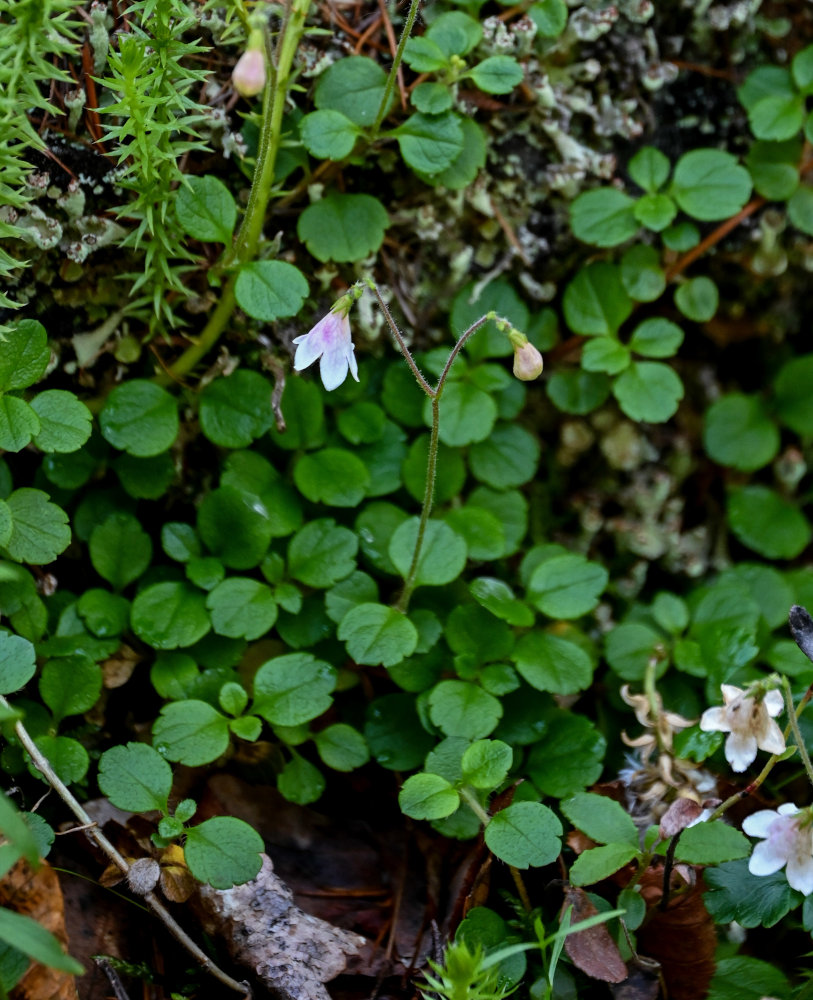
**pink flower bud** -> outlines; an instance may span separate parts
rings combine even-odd
[[[536,347],[527,341],[521,346],[514,346],[514,356],[513,373],[519,379],[525,381],[532,381],[539,377],[543,370],[543,357]]]
[[[234,68],[232,75],[232,81],[235,88],[240,95],[246,98],[254,97],[263,90],[266,82],[266,76],[265,55],[261,48],[249,48],[240,58]]]

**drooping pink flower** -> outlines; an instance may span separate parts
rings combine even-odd
[[[785,740],[781,730],[773,718],[781,713],[784,706],[782,695],[778,690],[768,690],[760,699],[733,685],[721,684],[724,705],[706,709],[700,720],[700,730],[729,733],[725,745],[725,755],[734,772],[742,772],[753,762],[759,748],[775,755],[785,750]]]
[[[308,333],[294,339],[293,343],[297,346],[294,362],[294,370],[301,371],[320,359],[320,375],[325,388],[329,391],[335,389],[345,381],[349,371],[353,378],[358,381],[358,368],[351,336],[350,323],[344,305],[337,303],[338,309],[336,307],[318,322]]]
[[[256,48],[249,47],[242,55],[237,62],[232,73],[232,81],[235,88],[242,97],[249,98],[255,96],[263,90],[266,82],[266,72],[265,57],[262,47]]]
[[[788,885],[808,896],[813,890],[813,818],[810,808],[799,810],[793,803],[785,803],[776,810],[761,810],[746,818],[743,823],[743,831],[751,837],[765,838],[755,846],[749,862],[749,870],[753,875],[762,876],[773,874],[786,865]]]
[[[538,349],[527,340],[522,346],[514,346],[514,353],[513,374],[519,379],[525,381],[532,381],[539,377],[543,370],[543,358]]]

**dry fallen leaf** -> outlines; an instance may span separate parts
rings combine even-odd
[[[35,920],[53,934],[64,947],[68,945],[62,892],[56,873],[45,861],[35,870],[24,859],[20,859],[0,881],[0,905]],[[74,976],[45,966],[39,963],[33,963],[11,994],[13,1000],[78,1000]]]
[[[627,969],[618,949],[605,924],[598,924],[586,930],[570,934],[565,939],[564,949],[571,961],[589,977],[611,983],[619,983],[627,979]],[[568,887],[565,892],[564,911],[572,905],[571,924],[577,923],[597,914],[598,910],[589,899],[586,892],[580,888]]]
[[[194,900],[207,932],[223,939],[235,961],[248,968],[281,1000],[330,1000],[329,994],[322,984],[332,979],[345,969],[347,957],[355,955],[366,942],[367,938],[338,928],[301,910],[294,904],[292,891],[275,875],[271,860],[264,854],[261,871],[254,881],[226,890],[218,890],[203,885]]]

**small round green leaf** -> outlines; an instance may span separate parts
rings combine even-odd
[[[681,380],[672,368],[659,362],[633,362],[630,367],[621,374],[613,385],[612,391],[624,413],[633,420],[656,423],[666,421],[675,413],[684,394],[684,390]]]
[[[428,115],[418,112],[409,117],[394,133],[399,143],[401,153],[406,163],[415,170],[431,176],[444,170],[451,165],[463,149],[463,133],[458,115],[451,111],[436,115]]]
[[[675,168],[672,185],[672,193],[681,208],[691,217],[704,221],[724,220],[737,213],[746,203],[751,193],[752,185],[748,171],[738,163],[736,157],[730,153],[714,149],[697,149],[684,154],[678,161]]]
[[[479,789],[491,791],[501,784],[507,776],[513,762],[513,752],[510,746],[500,740],[481,739],[474,742],[464,751],[461,762],[462,777],[465,783]]]
[[[324,518],[309,522],[292,538],[288,548],[288,569],[293,578],[308,586],[326,588],[347,577],[356,567],[356,556],[358,549],[358,536],[345,527],[338,527],[333,519]]]
[[[102,754],[99,764],[98,780],[100,789],[117,808],[135,812],[145,812],[153,810],[168,811],[168,798],[172,785],[172,771],[166,760],[155,750],[147,744],[131,742],[124,745],[116,746]]]
[[[386,73],[378,63],[366,56],[345,56],[332,64],[319,79],[314,96],[314,103],[318,109],[329,109],[339,112],[356,125],[368,126],[374,123],[383,99],[386,83]]]
[[[794,504],[767,487],[758,484],[731,491],[728,502],[728,515],[732,531],[744,545],[770,559],[791,559],[800,555],[810,542],[813,531],[808,520]]]
[[[241,570],[252,568],[260,563],[267,552],[272,536],[271,520],[265,506],[257,496],[243,491],[233,486],[225,485],[214,490],[205,497],[198,510],[197,523],[198,533],[210,552],[230,568]]]
[[[173,649],[192,645],[210,631],[211,623],[206,610],[205,595],[197,589],[184,582],[165,582],[152,585],[139,592],[132,604],[131,621],[134,632],[144,641],[157,649]]]
[[[303,143],[310,153],[317,158],[337,161],[349,156],[355,145],[359,132],[359,127],[345,115],[338,111],[328,108],[305,115],[300,124],[300,133]]]
[[[44,375],[50,360],[50,355],[45,328],[37,320],[25,319],[4,328],[2,347],[0,354],[0,392],[23,389],[39,381]]]
[[[6,500],[6,506],[12,520],[12,532],[5,546],[9,556],[18,561],[35,565],[51,563],[70,544],[71,534],[67,516],[61,508],[50,502],[47,494],[37,489],[22,488],[14,491]]]
[[[231,448],[245,448],[267,431],[272,422],[271,397],[271,385],[261,374],[247,370],[239,369],[231,375],[216,379],[208,384],[200,394],[200,414],[201,428],[205,436],[216,445]]]
[[[297,225],[298,236],[307,246],[310,253],[320,261],[352,262],[361,260],[380,249],[389,221],[389,217],[382,203],[372,195],[333,193],[307,207],[300,215]]]
[[[228,189],[220,180],[213,176],[193,176],[185,175],[183,184],[179,187],[176,198],[176,214],[179,222],[186,233],[196,239],[206,242],[219,242],[230,245],[237,217],[237,209],[235,201]]]
[[[254,705],[252,710],[274,725],[283,726],[297,726],[321,715],[332,703],[332,693],[336,684],[336,671],[327,663],[317,659],[310,653],[294,653],[269,659],[260,668],[254,678]]]
[[[45,452],[70,453],[76,451],[86,442],[90,435],[92,418],[90,411],[73,393],[61,390],[48,390],[37,395],[31,402],[31,407],[39,418],[40,428],[35,437],[34,442],[39,449]]]
[[[638,846],[627,842],[609,844],[584,851],[576,860],[571,867],[569,874],[570,883],[577,886],[592,885],[608,877],[628,864],[639,852]]]
[[[277,618],[277,606],[270,589],[267,585],[248,578],[231,577],[216,585],[206,597],[206,606],[210,611],[214,632],[232,638],[244,638],[250,641],[260,638],[272,628]]]
[[[809,390],[813,382],[813,354],[805,354],[791,359],[782,366],[774,382],[775,406],[778,417],[784,424],[800,435],[813,435],[813,393]]]
[[[532,480],[537,471],[540,454],[539,440],[526,429],[516,424],[499,424],[486,440],[474,444],[469,452],[469,462],[472,473],[480,481],[502,491],[522,485]]]
[[[608,582],[608,571],[598,563],[590,562],[580,554],[553,555],[536,567],[531,576],[529,584],[529,594],[534,604],[544,613],[553,618],[574,619],[587,613],[595,607]]]
[[[632,238],[640,228],[634,214],[635,201],[624,193],[612,187],[604,187],[581,193],[571,204],[570,216],[573,233],[578,239],[593,246],[606,247],[616,246]]]
[[[0,635],[0,694],[11,694],[23,687],[34,675],[36,668],[34,647],[26,638],[3,631]]]
[[[344,723],[336,723],[325,728],[314,735],[314,740],[320,757],[326,765],[337,771],[348,772],[362,766],[368,762],[370,754],[367,744],[362,734],[356,729]]]
[[[52,659],[43,666],[39,682],[39,691],[43,701],[51,711],[57,723],[67,716],[80,714],[89,710],[97,702],[102,690],[102,669],[88,657],[78,655]]]
[[[279,791],[285,799],[298,805],[307,805],[319,799],[325,788],[325,778],[316,767],[298,754],[294,754],[293,758],[287,763],[277,779],[277,786]]]
[[[753,471],[771,462],[779,450],[780,440],[779,430],[770,417],[761,399],[757,396],[748,396],[737,393],[731,393],[716,400],[705,413],[703,436],[704,447],[711,458],[718,463],[745,471]]]
[[[470,77],[479,88],[487,93],[501,95],[510,93],[524,80],[524,74],[522,66],[514,57],[506,55],[495,55],[485,59],[474,67],[470,72]]]
[[[135,517],[131,514],[122,511],[110,515],[93,529],[89,541],[90,558],[94,569],[119,592],[141,575],[149,565],[152,555],[152,542]]]
[[[295,465],[293,475],[297,488],[305,497],[313,502],[338,507],[356,507],[364,497],[371,478],[364,463],[351,451],[338,448],[326,448],[302,456]]]
[[[485,829],[485,843],[500,860],[516,868],[542,867],[555,861],[561,850],[562,825],[552,810],[538,802],[517,802],[498,812]]]
[[[439,775],[430,773],[423,773],[410,776],[404,783],[399,794],[399,806],[405,815],[418,820],[437,820],[449,816],[459,807],[460,801],[458,793],[447,780]]]
[[[256,877],[262,865],[261,853],[265,850],[262,837],[250,826],[242,820],[227,816],[217,816],[187,830],[184,851],[185,861],[195,878],[220,890],[245,883]]]
[[[579,646],[561,637],[542,632],[528,632],[519,641],[511,657],[519,672],[531,686],[538,690],[563,695],[585,690],[591,684],[593,669],[589,654]]]
[[[415,581],[416,585],[429,585],[436,586],[446,584],[457,578],[465,566],[467,553],[465,541],[443,522],[430,519],[426,525]],[[405,521],[394,531],[389,546],[389,555],[398,572],[406,579],[413,558],[420,520],[416,517]]]
[[[136,456],[145,457],[156,455],[168,449],[175,441],[179,426],[176,400],[165,390],[149,381],[135,379],[119,385],[110,393],[99,416],[100,425],[104,438],[115,447]]]
[[[357,664],[393,666],[414,653],[418,642],[418,632],[410,620],[403,614],[390,607],[375,603],[363,603],[348,612],[342,620],[338,632],[339,639],[346,641],[348,653]]]
[[[25,400],[9,395],[0,395],[0,450],[11,452],[18,452],[27,446],[35,435],[41,431],[41,423],[36,412]]]
[[[212,762],[224,753],[229,743],[229,727],[227,718],[206,702],[194,699],[174,702],[164,706],[153,726],[153,739],[154,747],[162,757],[191,766],[198,766]]]
[[[632,302],[624,287],[619,269],[614,265],[602,262],[589,265],[581,269],[565,290],[563,301],[564,314],[568,324],[574,332],[590,336],[614,334],[631,313]]]
[[[709,277],[701,276],[689,280],[678,287],[675,293],[675,304],[684,316],[696,322],[706,322],[712,318],[717,310],[719,302],[719,294],[715,284]]]
[[[672,357],[677,351],[683,341],[684,335],[680,327],[668,320],[658,317],[654,317],[643,321],[637,326],[632,335],[629,345],[630,349],[638,354],[651,358],[665,358]]]
[[[496,726],[502,714],[502,707],[499,700],[474,683],[460,680],[445,680],[438,683],[431,691],[428,702],[430,720],[448,736],[457,736],[472,740],[488,736]]]
[[[300,270],[290,263],[278,260],[251,261],[241,267],[235,284],[235,297],[241,309],[255,319],[265,322],[297,315],[309,291],[308,284]]]

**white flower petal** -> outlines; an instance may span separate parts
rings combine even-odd
[[[791,856],[788,861],[787,868],[787,880],[791,887],[801,892],[806,896],[813,892],[813,854],[800,856]]]
[[[767,838],[771,824],[775,822],[779,815],[778,811],[772,810],[761,810],[745,818],[742,824],[743,831],[748,835],[754,837]]]
[[[726,684],[721,684],[721,689],[725,705],[727,705],[735,700],[744,693],[743,690],[735,686]]]
[[[778,690],[772,690],[767,692],[763,700],[764,705],[767,710],[768,714],[772,717],[778,716],[784,709],[784,699],[782,693]]]
[[[347,376],[348,368],[348,363],[345,353],[337,351],[323,353],[320,363],[320,375],[326,390],[332,391],[344,382]]]
[[[775,848],[770,839],[761,842],[756,845],[749,861],[749,870],[753,875],[762,876],[773,874],[783,867],[787,861],[787,857],[785,853]]]
[[[739,773],[745,771],[748,766],[755,760],[757,752],[757,740],[751,733],[733,732],[726,738],[725,749],[725,756],[734,771]]]
[[[703,712],[700,722],[700,729],[704,731],[710,731],[731,732],[731,727],[726,717],[726,712],[724,707],[720,706],[712,707]]]
[[[793,803],[787,802],[779,806],[777,812],[782,815],[793,815],[797,814],[802,810]]]
[[[769,719],[765,731],[759,736],[758,743],[759,748],[772,754],[778,754],[783,753],[786,748],[785,740],[782,731],[775,721]]]

